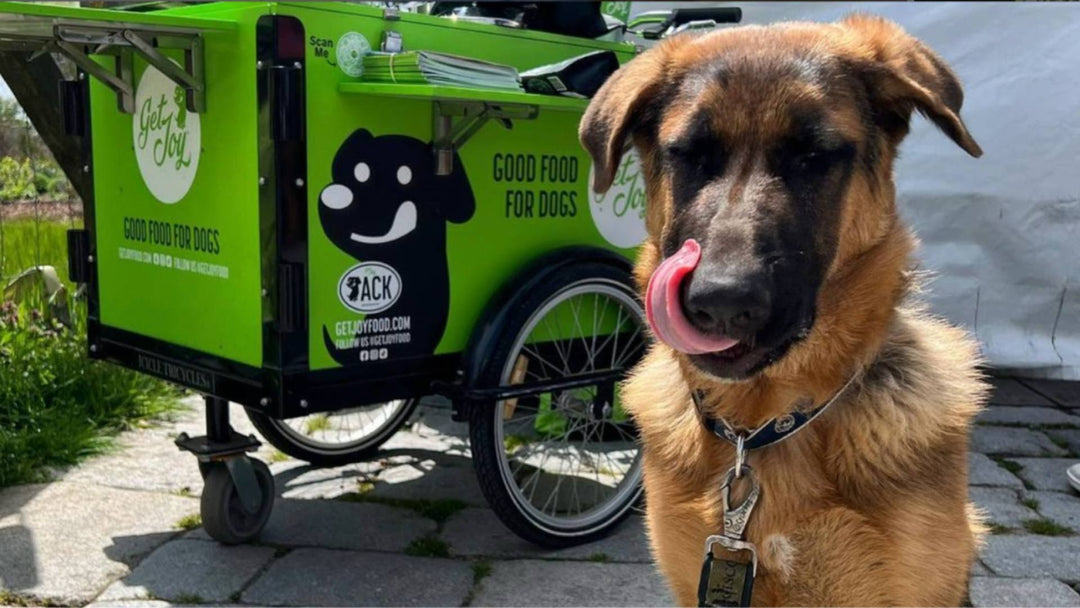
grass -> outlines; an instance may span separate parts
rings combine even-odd
[[[328,430],[330,429],[330,421],[328,415],[324,414],[317,414],[308,419],[305,425],[305,431],[308,436],[313,435],[318,432]]]
[[[996,461],[999,467],[1017,476],[1023,468],[1020,464],[1013,461],[1002,458],[997,458]]]
[[[277,450],[275,450],[270,454],[269,459],[270,463],[278,463],[283,462],[289,459],[289,456]]]
[[[192,514],[183,517],[174,524],[174,528],[181,530],[191,530],[202,526],[202,519],[200,514]]]
[[[66,282],[67,256],[66,231],[73,226],[68,222],[48,221],[38,222],[32,219],[9,220],[0,221],[0,279],[4,279],[5,285],[7,279],[30,267],[40,265],[50,265],[56,267],[70,291],[72,285]]]
[[[988,524],[988,528],[990,533],[996,535],[1009,534],[1013,532],[1013,528],[996,523],[992,522]]]
[[[412,541],[405,550],[405,553],[411,556],[422,557],[450,558],[450,548],[449,544],[433,535],[425,535]]]
[[[206,600],[200,595],[192,593],[182,593],[174,597],[172,603],[179,604],[201,604],[206,603]]]
[[[1036,519],[1028,519],[1023,521],[1023,525],[1026,530],[1034,534],[1048,536],[1072,536],[1073,534],[1070,528],[1066,527],[1046,518],[1040,518]]]
[[[0,589],[0,605],[6,606],[25,607],[56,607],[65,605],[46,598],[38,598],[15,593],[4,589]]]
[[[1027,480],[1020,476],[1020,472],[1023,470],[1023,466],[1016,462],[999,456],[992,456],[991,458],[997,463],[999,467],[1017,476],[1022,483],[1025,489],[1032,490],[1034,489],[1033,485]]]
[[[474,585],[477,584],[490,575],[492,571],[492,566],[490,562],[485,560],[473,562],[471,566],[474,579],[473,578]]]
[[[506,452],[511,453],[523,446],[531,442],[531,439],[523,435],[513,434],[509,434],[504,437],[504,447]]]
[[[72,318],[70,327],[59,324],[40,290],[34,289],[18,303],[7,301],[0,303],[0,412],[0,487],[45,480],[47,468],[71,465],[110,446],[109,437],[144,420],[175,411],[179,391],[164,382],[105,363],[92,361],[87,357],[85,300],[67,299]],[[66,277],[66,223],[16,220],[0,224],[3,242],[0,248],[0,283],[5,284],[11,276],[34,264],[55,265],[62,277]],[[68,284],[68,295],[75,290]]]
[[[1057,446],[1063,449],[1068,453],[1071,453],[1070,445],[1067,439],[1061,436],[1057,435],[1047,434],[1050,440]]]
[[[392,498],[369,495],[368,491],[354,492],[341,495],[337,499],[349,502],[361,502],[381,504],[398,508],[409,509],[424,517],[431,519],[440,524],[444,523],[455,514],[467,507],[465,502],[455,499],[410,499]]]
[[[589,555],[587,559],[592,562],[603,563],[607,563],[611,561],[611,557],[605,553],[597,552]]]
[[[1022,504],[1033,510],[1038,511],[1040,504],[1038,500],[1034,498],[1025,498],[1021,500]]]
[[[1074,430],[1078,428],[1077,425],[1069,423],[1049,423],[1045,424],[1041,424],[1030,427],[1033,430]]]
[[[5,368],[0,377],[0,487],[43,480],[46,467],[72,465],[89,455],[101,452],[110,446],[107,437],[128,428],[142,419],[163,415],[177,408],[178,390],[156,379],[111,365],[91,360],[86,356],[85,303],[77,303],[73,328],[56,325],[37,309],[25,304],[17,308],[7,302],[0,316],[0,366]]]

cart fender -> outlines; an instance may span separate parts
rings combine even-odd
[[[475,387],[490,360],[498,338],[506,331],[511,329],[507,327],[511,315],[528,293],[568,268],[579,264],[600,262],[611,266],[631,276],[633,265],[630,260],[611,251],[596,247],[576,246],[555,250],[532,261],[503,286],[494,298],[490,301],[476,324],[463,356],[459,378],[461,382],[459,390]],[[463,413],[465,399],[454,397],[454,417]]]

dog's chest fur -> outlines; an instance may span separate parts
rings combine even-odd
[[[969,522],[966,483],[967,428],[985,389],[975,369],[973,344],[963,333],[908,309],[897,310],[887,341],[871,367],[828,412],[787,441],[751,454],[749,462],[759,477],[763,492],[747,528],[747,538],[758,546],[761,562],[753,603],[764,605],[795,604],[812,605],[905,603],[913,606],[960,602],[966,590],[961,584],[972,561],[977,533]],[[721,532],[720,479],[733,462],[733,447],[703,429],[671,351],[659,345],[646,357],[624,389],[624,399],[642,431],[649,533],[657,563],[671,582],[679,604],[694,604],[705,536]]]

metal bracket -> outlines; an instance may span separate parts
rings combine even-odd
[[[449,175],[453,168],[453,153],[460,148],[491,119],[499,120],[505,128],[512,129],[512,120],[533,120],[539,116],[539,106],[528,104],[504,104],[479,101],[459,102],[435,101],[433,111],[433,145],[436,156],[436,175]],[[460,118],[455,125],[454,118]]]
[[[383,31],[383,35],[380,50],[385,53],[400,53],[403,49],[403,39],[400,33],[392,30]]]
[[[206,110],[204,59],[204,45],[202,33],[172,29],[147,29],[105,24],[75,24],[59,22],[52,26],[51,33],[0,34],[0,48],[20,50],[33,49],[32,60],[46,53],[58,53],[67,57],[86,73],[99,80],[116,93],[120,111],[127,113],[135,113],[133,55],[137,54],[186,91],[186,106],[189,111],[199,113]],[[180,66],[159,51],[164,48],[179,49],[184,51],[184,66]],[[112,70],[94,60],[89,55],[111,55],[116,59]]]
[[[84,51],[83,47],[61,40],[51,43],[60,52],[69,58],[82,70],[101,81],[108,86],[117,94],[118,106],[119,110],[126,113],[134,113],[134,100],[133,69],[130,52],[120,52],[115,55],[115,66],[113,71],[108,70],[100,64],[90,58]]]
[[[239,456],[226,459],[225,463],[235,486],[239,500],[244,510],[251,514],[257,513],[261,504],[269,498],[263,496],[256,477],[250,459],[245,456]]]

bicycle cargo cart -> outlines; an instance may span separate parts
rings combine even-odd
[[[633,156],[621,167],[615,188],[601,198],[589,192],[591,164],[575,136],[586,99],[439,85],[365,81],[363,54],[386,46],[457,54],[527,69],[599,50],[613,51],[621,62],[633,57],[632,45],[345,3],[222,3],[146,6],[109,10],[10,3],[0,5],[0,38],[4,51],[66,58],[78,68],[74,78],[59,83],[65,128],[81,145],[94,190],[84,203],[85,228],[69,233],[70,275],[87,286],[90,356],[151,374],[206,395],[206,436],[178,438],[178,446],[195,454],[206,482],[201,511],[208,534],[226,544],[251,540],[264,527],[273,505],[273,479],[266,464],[246,456],[259,442],[230,428],[228,402],[241,403],[264,437],[282,451],[321,466],[367,458],[404,423],[422,396],[437,393],[450,397],[456,420],[468,420],[473,460],[484,494],[504,523],[529,541],[555,547],[603,536],[626,515],[640,495],[640,469],[634,429],[620,405],[616,384],[645,349],[644,315],[629,276],[633,249],[643,238],[644,187]]]

